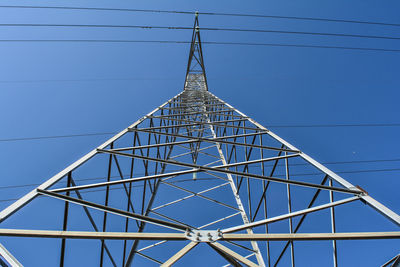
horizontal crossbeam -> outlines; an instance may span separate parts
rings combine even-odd
[[[131,147],[117,148],[111,149],[109,150],[116,151],[120,151],[135,150],[140,149],[155,148],[165,146],[169,146],[186,144],[191,143],[199,142],[202,140],[189,140],[185,141],[169,142],[164,143],[154,144],[138,146]]]
[[[222,230],[223,233],[227,233],[239,231],[258,226],[264,225],[270,223],[276,222],[282,220],[309,213],[321,210],[332,207],[351,202],[357,200],[361,199],[358,195],[354,197],[348,198],[341,200],[325,204],[310,208],[278,216],[246,224],[239,226],[229,228]]]
[[[221,120],[211,120],[206,122],[209,123],[214,123],[212,122],[221,123],[229,123],[234,122],[232,123],[246,121],[249,119],[246,117],[244,117],[240,119]],[[170,118],[166,118],[163,120],[168,120],[182,122],[193,123],[197,122],[194,120],[182,119]],[[152,116],[153,118],[155,117],[153,116]]]
[[[230,112],[235,111],[232,109],[228,109],[224,110],[215,111],[205,112],[195,112],[183,113],[179,113],[168,115],[162,115],[152,116],[153,118],[157,118],[174,117],[180,117],[189,115],[204,114],[216,114],[226,112]],[[225,115],[234,116],[242,118],[242,116],[227,114],[222,114]]]
[[[191,136],[183,135],[172,133],[160,132],[145,130],[137,128],[131,128],[130,131],[135,131],[148,133],[164,135],[169,136],[182,138],[186,138],[195,141],[202,141],[212,143],[221,143],[239,146],[244,146],[256,148],[266,149],[278,151],[282,151],[298,153],[301,151],[297,150],[289,149],[274,147],[264,146],[253,144],[242,143],[229,141],[223,139],[228,139],[246,137],[250,136],[266,134],[266,132],[262,132],[243,134],[237,135],[225,136],[214,138],[195,137]]]
[[[364,192],[356,188],[354,189],[340,188],[321,185],[305,182],[293,180],[287,180],[279,178],[260,175],[255,174],[245,173],[234,171],[227,169],[227,165],[218,166],[212,167],[207,167],[199,165],[174,161],[167,160],[156,158],[147,157],[138,155],[119,152],[101,149],[98,149],[99,152],[119,155],[123,156],[136,158],[169,164],[186,167],[196,168],[200,171],[211,171],[230,174],[247,177],[272,181],[282,183],[308,187],[327,190],[356,194],[360,194]],[[241,165],[249,164],[246,162],[242,162]],[[233,164],[238,165],[238,162]]]
[[[186,231],[188,228],[185,226],[165,221],[134,213],[125,211],[95,203],[80,199],[78,199],[65,195],[59,194],[45,190],[38,189],[38,193],[73,203],[88,207],[106,212],[118,215],[137,220],[173,229],[182,231]]]
[[[97,150],[95,149],[84,156],[70,165],[66,168],[49,179],[37,187],[39,189],[47,189],[62,179],[70,172],[71,172],[92,158],[97,154]],[[0,212],[0,223],[38,196],[36,189],[34,189],[5,209]],[[97,148],[105,148],[129,132],[128,128],[136,127],[150,116],[157,112],[162,107],[172,102],[184,92],[182,92],[177,95],[149,113],[131,125],[108,140]]]
[[[197,126],[208,125],[212,125],[220,127],[224,127],[231,128],[239,129],[259,131],[261,129],[253,127],[249,127],[233,125],[225,124],[214,122],[208,122],[202,121],[198,120],[200,121],[192,121],[193,123],[180,124],[176,125],[160,126],[144,128],[139,128],[142,130],[157,130],[174,128],[187,127]],[[182,121],[186,121],[184,120],[179,120]]]
[[[47,191],[54,192],[64,192],[78,190],[107,186],[122,184],[133,182],[136,182],[146,180],[156,179],[169,177],[197,172],[199,170],[195,169],[190,169],[192,170],[187,170],[168,173],[152,175],[145,176],[120,180],[90,184],[86,185],[74,186],[49,190]]]
[[[184,233],[158,233],[108,232],[66,231],[36,230],[14,229],[0,229],[0,236],[27,237],[58,238],[81,239],[104,239],[127,240],[187,240]],[[368,239],[400,239],[400,231],[396,231],[394,232],[361,232],[339,233],[323,233],[279,234],[224,234],[220,240],[246,241],[250,241],[254,240],[259,241],[275,241],[294,240],[298,241],[315,240],[345,240]]]

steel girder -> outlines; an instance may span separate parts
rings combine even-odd
[[[220,256],[220,260],[235,266],[276,266],[286,257],[286,264],[294,265],[302,257],[310,257],[304,253],[297,254],[295,242],[329,240],[333,266],[337,266],[338,253],[336,240],[381,239],[399,238],[400,232],[357,232],[357,225],[353,232],[336,233],[336,224],[341,222],[344,216],[337,216],[336,210],[343,206],[354,208],[357,202],[366,203],[400,227],[400,216],[371,197],[361,188],[353,185],[255,121],[208,91],[197,16],[196,15],[184,87],[183,91],[113,137],[0,212],[0,224],[31,201],[41,200],[42,205],[35,213],[43,212],[46,219],[60,216],[60,225],[42,225],[48,230],[0,229],[0,236],[55,238],[61,239],[59,259],[60,266],[75,256],[69,248],[69,239],[98,239],[98,249],[92,251],[99,265],[130,266],[141,260],[165,266],[179,263],[182,257],[190,259],[190,251],[196,250],[198,244],[205,243]],[[302,225],[312,229],[318,225],[327,225],[325,232],[311,233],[298,233]],[[317,180],[297,173],[308,170],[318,171]],[[63,209],[51,203],[55,199],[63,204]],[[92,231],[79,229],[87,223]],[[356,208],[353,214],[346,214],[345,218],[358,215]],[[276,245],[275,241],[285,241],[284,246]],[[118,246],[109,240],[121,240]]]

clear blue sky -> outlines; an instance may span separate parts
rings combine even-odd
[[[185,44],[81,43],[58,43],[0,42],[0,120],[1,126],[0,139],[119,131],[182,90],[189,46]],[[357,51],[333,49],[205,45],[203,49],[210,91],[266,126],[285,125],[399,123],[400,52]],[[207,12],[246,13],[327,18],[400,23],[400,3],[396,1],[301,1],[139,1],[18,1],[18,5],[53,5],[180,10]],[[332,128],[272,128],[276,133],[321,162],[400,159],[399,127],[336,127]],[[107,136],[83,137],[26,141],[0,142],[0,187],[41,183],[107,139]],[[21,10],[0,8],[0,23],[120,24],[135,25],[192,26],[194,17],[189,15],[57,10]],[[200,15],[200,25],[204,27],[227,27],[381,35],[400,37],[400,27],[276,19],[224,17]],[[143,40],[190,40],[191,31],[120,29],[1,27],[1,39],[120,39]],[[384,162],[328,165],[335,172],[389,169],[393,170],[342,174],[352,183],[361,186],[375,198],[400,214],[399,187],[399,161]],[[307,36],[264,33],[202,32],[202,41],[279,43],[400,49],[400,40],[381,40],[361,38]],[[400,241],[368,241],[354,245],[354,255],[344,260],[362,266],[375,266],[384,262],[398,252]],[[0,239],[17,257],[26,257],[28,263],[37,257],[28,252],[23,242],[13,239]],[[13,189],[0,189],[0,200],[19,198],[34,187],[30,186]],[[379,222],[389,230],[400,230],[392,224],[378,219],[366,224],[360,231],[380,228],[374,222]],[[365,250],[372,250],[375,255],[362,263]],[[13,227],[13,222],[6,221],[1,227]],[[12,202],[0,202],[1,210]],[[15,5],[15,1],[1,1],[5,4]],[[48,266],[43,261],[39,266]]]

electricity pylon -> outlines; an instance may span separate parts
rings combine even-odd
[[[318,254],[325,255],[325,265],[337,266],[339,257],[337,240],[350,239],[381,239],[400,238],[400,232],[357,232],[336,232],[336,225],[344,220],[351,220],[366,204],[399,226],[400,216],[369,196],[361,187],[353,185],[277,135],[211,93],[208,88],[200,36],[198,17],[196,15],[191,43],[184,87],[183,91],[125,129],[30,192],[0,213],[1,225],[11,215],[20,213],[31,206],[33,216],[22,222],[23,227],[34,225],[42,230],[0,228],[0,236],[55,238],[61,240],[50,251],[56,251],[58,265],[78,265],[123,266],[155,264],[165,266],[178,264],[203,266],[207,261],[214,265],[251,266],[292,266]],[[317,171],[319,180],[295,174],[307,170]],[[296,247],[305,242],[316,244],[314,248],[297,253]],[[343,216],[336,216],[342,206],[351,209]],[[19,266],[18,261],[9,254],[8,260],[11,265]],[[42,241],[39,249],[46,249]],[[7,250],[0,246],[0,254]],[[35,201],[40,201],[40,206],[34,206]],[[84,248],[77,242],[86,242]],[[19,260],[24,263],[23,255]]]

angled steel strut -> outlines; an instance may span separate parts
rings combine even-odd
[[[214,265],[251,266],[276,266],[284,261],[292,266],[313,256],[315,252],[295,249],[299,241],[318,245],[318,251],[327,255],[327,263],[337,267],[338,258],[351,249],[347,247],[338,252],[337,248],[347,243],[336,244],[336,240],[380,239],[400,239],[400,231],[371,232],[358,232],[359,226],[354,223],[352,232],[336,233],[337,226],[345,221],[348,228],[351,221],[366,204],[394,223],[396,228],[400,226],[400,216],[373,198],[360,187],[353,185],[271,131],[209,92],[199,28],[199,19],[196,13],[189,53],[184,88],[180,93],[99,146],[0,212],[0,235],[18,238],[60,238],[59,254],[47,257],[62,266],[82,264],[76,256],[70,239],[87,240],[97,249],[85,251],[85,256],[100,266],[128,266],[148,264],[167,266],[174,264],[192,265],[199,245],[217,254],[204,255],[201,259]],[[27,205],[37,216],[22,222],[26,229],[11,229],[7,219]],[[0,245],[0,261],[19,264],[15,257]],[[301,232],[305,225],[308,229],[327,224],[326,232],[316,230],[311,233]],[[31,222],[45,222],[46,230],[30,229]],[[305,170],[318,171],[317,178],[299,176]],[[323,248],[315,241],[328,240],[330,246]],[[47,222],[59,217],[59,224],[50,227]],[[36,265],[30,262],[24,262],[20,250],[17,254],[24,265]],[[351,212],[336,213],[345,205]],[[40,207],[27,204],[42,199]],[[63,208],[57,208],[54,201],[59,201]],[[10,251],[16,250],[6,244]]]

